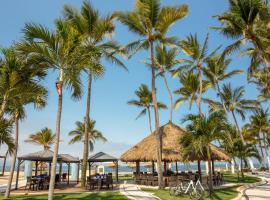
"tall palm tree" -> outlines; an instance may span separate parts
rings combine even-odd
[[[227,120],[225,114],[222,112],[214,112],[210,113],[208,117],[200,114],[198,115],[193,115],[191,114],[184,117],[183,122],[190,122],[186,127],[187,134],[184,135],[180,140],[180,142],[187,151],[188,154],[191,154],[190,149],[193,148],[192,152],[197,154],[199,158],[200,156],[204,157],[206,151],[206,155],[209,167],[209,189],[210,197],[213,190],[212,174],[212,170],[211,163],[212,155],[211,146],[214,141],[220,139],[221,133],[225,132],[227,127]]]
[[[29,139],[25,140],[25,142],[31,143],[43,146],[44,150],[48,150],[53,143],[54,145],[56,135],[52,133],[52,130],[46,127],[42,129],[38,132],[29,136]]]
[[[256,109],[259,105],[257,101],[253,100],[248,100],[244,98],[244,96],[245,92],[244,87],[238,87],[234,89],[232,87],[230,83],[228,84],[224,84],[221,90],[221,99],[223,100],[226,110],[231,113],[235,124],[242,142],[244,145],[245,143],[244,138],[241,132],[241,130],[236,117],[236,114],[240,115],[243,121],[245,119],[245,115],[247,111],[251,111],[256,110]],[[215,110],[219,110],[224,108],[220,102],[216,102],[208,99],[207,101],[212,109]]]
[[[67,5],[64,6],[64,15],[66,20],[69,21],[74,28],[78,33],[82,39],[82,44],[87,50],[89,45],[90,47],[95,49],[96,55],[89,59],[89,63],[85,65],[84,70],[88,76],[87,97],[86,101],[85,126],[85,137],[88,138],[88,126],[90,118],[91,97],[92,89],[92,82],[93,78],[97,78],[101,77],[104,73],[104,67],[101,63],[101,59],[104,58],[112,63],[122,67],[126,69],[124,64],[117,58],[116,54],[121,52],[120,46],[114,41],[110,40],[106,40],[114,33],[115,27],[113,23],[113,17],[110,15],[102,17],[97,9],[96,11],[89,2],[85,0],[79,11],[72,7]],[[81,185],[85,187],[86,180],[86,176],[87,162],[89,155],[89,151],[88,142],[85,142],[84,145],[83,161],[82,168]]]
[[[243,73],[243,71],[241,70],[233,70],[229,72],[227,72],[227,70],[231,62],[231,59],[226,59],[224,56],[223,58],[219,55],[217,56],[213,56],[207,59],[206,62],[206,67],[202,69],[207,80],[211,83],[213,88],[217,91],[218,96],[219,96],[225,112],[227,113],[227,111],[222,98],[221,99],[221,95],[220,82],[221,82],[235,75]]]
[[[89,151],[93,151],[94,149],[94,145],[95,141],[99,140],[103,142],[106,142],[107,140],[100,131],[99,131],[95,129],[95,125],[96,121],[92,120],[89,123],[88,127],[89,127],[88,131],[88,135]],[[84,123],[78,121],[74,124],[76,124],[76,129],[70,132],[69,131],[69,136],[73,137],[72,138],[69,143],[69,144],[73,144],[79,142],[85,141],[85,137],[84,133],[85,131],[85,127]]]
[[[177,75],[183,71],[195,71],[198,75],[199,83],[199,87],[198,104],[200,113],[202,114],[202,110],[201,105],[203,90],[203,69],[209,57],[213,56],[219,48],[212,52],[208,55],[207,53],[208,49],[208,43],[209,37],[208,33],[202,45],[197,38],[197,34],[194,35],[190,34],[187,38],[181,41],[179,46],[182,50],[188,57],[188,59],[181,59],[183,64],[178,68],[179,69],[174,70],[174,76]]]
[[[131,105],[141,108],[142,108],[142,110],[136,118],[137,119],[147,113],[148,114],[149,126],[151,134],[153,131],[152,132],[151,112],[151,108],[153,108],[153,104],[151,91],[148,89],[147,85],[143,84],[142,83],[138,90],[135,91],[135,94],[138,98],[138,100],[132,100],[128,101],[128,104]],[[166,109],[167,107],[166,105],[160,102],[158,102],[158,105],[159,109]]]
[[[118,12],[115,14],[120,22],[128,27],[130,31],[134,32],[136,34],[141,37],[140,39],[127,45],[125,49],[132,51],[133,54],[143,48],[150,51],[151,65],[151,73],[152,95],[153,102],[155,115],[155,129],[158,133],[156,139],[157,145],[157,167],[159,188],[163,188],[163,183],[162,168],[161,163],[162,157],[161,134],[159,130],[159,120],[158,107],[156,95],[156,66],[154,57],[155,55],[154,49],[157,42],[170,43],[175,42],[175,38],[166,38],[166,35],[170,28],[174,23],[182,18],[187,15],[188,11],[188,5],[176,5],[172,7],[168,6],[161,7],[160,0],[136,0],[135,7],[133,11],[122,12]]]
[[[56,168],[60,137],[61,119],[62,112],[63,90],[63,86],[70,90],[71,90],[73,99],[79,99],[81,96],[81,84],[79,76],[81,68],[86,63],[85,58],[87,56],[81,56],[82,51],[80,47],[80,40],[77,33],[75,31],[68,23],[58,18],[55,23],[55,30],[51,31],[47,27],[37,24],[29,23],[31,24],[26,24],[23,30],[25,40],[18,44],[18,49],[22,54],[26,55],[28,59],[35,63],[38,63],[42,66],[53,69],[58,72],[58,78],[55,84],[58,96],[58,107],[56,121],[56,136],[54,146],[54,152],[51,172],[51,176],[49,188],[48,199],[52,200],[54,191]],[[93,53],[90,50],[89,54]]]
[[[202,113],[200,104],[199,100],[200,92],[200,84],[199,75],[197,74],[195,74],[191,71],[187,73],[181,73],[181,75],[179,75],[179,81],[181,85],[182,86],[173,93],[180,95],[180,96],[175,102],[174,108],[178,108],[182,103],[187,102],[189,103],[189,109],[191,109],[193,103],[196,103],[198,110],[200,114]],[[211,86],[209,82],[204,80],[203,79],[202,86],[202,93],[206,92]]]
[[[255,50],[258,54],[256,60],[263,64],[265,68],[269,68],[269,63],[270,59],[269,54],[265,49],[269,47],[269,41],[267,32],[270,32],[266,28],[269,22],[270,16],[270,10],[268,4],[265,0],[229,0],[229,9],[222,14],[217,16],[218,20],[221,22],[222,26],[215,28],[221,32],[225,36],[229,38],[236,39],[236,41],[225,49],[225,54],[230,53],[234,51],[239,49],[244,43],[250,42],[253,46]]]
[[[250,124],[249,122],[246,126],[247,130],[251,132],[256,136],[257,136],[259,141],[259,145],[261,149],[262,158],[264,158],[263,148],[264,146],[265,154],[266,158],[267,156],[268,167],[269,165],[269,157],[268,153],[269,149],[267,144],[266,137],[267,134],[270,130],[269,112],[268,109],[264,110],[263,108],[257,108],[250,117]]]
[[[160,45],[156,47],[156,54],[155,58],[157,66],[159,67],[159,71],[158,75],[162,77],[164,81],[164,83],[167,89],[170,99],[170,115],[169,117],[171,122],[172,122],[173,116],[173,95],[168,83],[166,72],[171,72],[174,66],[178,63],[179,63],[176,58],[176,57],[178,54],[178,52],[176,48],[167,49],[165,45]]]
[[[36,77],[37,76],[32,76],[32,82],[28,82],[27,86],[29,91],[32,91],[32,93],[22,90],[16,96],[11,99],[8,99],[7,103],[8,107],[7,110],[7,114],[11,116],[11,120],[14,122],[15,126],[15,137],[14,139],[15,147],[12,158],[12,162],[11,167],[7,188],[5,194],[5,198],[8,198],[10,194],[12,181],[13,179],[14,172],[16,161],[18,148],[19,134],[19,121],[25,118],[26,116],[25,106],[30,105],[28,104],[33,104],[35,108],[39,109],[45,107],[46,103],[47,95],[47,90],[39,83],[34,81]],[[16,67],[20,68],[23,67],[25,71],[28,70],[32,71],[32,68],[27,68],[27,63],[25,67],[23,64]],[[26,81],[30,79],[26,78]],[[28,74],[31,75],[31,73]]]

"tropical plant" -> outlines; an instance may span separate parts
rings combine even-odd
[[[13,153],[15,145],[14,144],[14,140],[12,136],[12,129],[13,127],[11,122],[5,119],[0,119],[0,148],[3,145],[7,146],[8,153],[11,155]]]
[[[193,103],[195,102],[198,108],[200,114],[202,112],[200,108],[200,103],[199,98],[200,94],[200,84],[199,75],[195,74],[191,71],[187,73],[181,73],[181,75],[179,75],[179,81],[181,85],[182,86],[173,93],[177,94],[181,96],[175,101],[175,103],[174,107],[177,108],[182,104],[187,101],[189,105],[189,109],[191,109]],[[204,80],[203,79],[202,86],[202,93],[206,92],[211,86],[209,82]]]
[[[173,71],[174,76],[181,74],[181,72],[186,71],[195,71],[198,75],[199,83],[198,98],[197,98],[199,109],[200,114],[203,114],[202,110],[201,105],[203,90],[203,69],[205,66],[206,62],[208,58],[214,55],[219,48],[212,52],[208,55],[207,53],[208,49],[208,43],[209,37],[208,33],[203,43],[203,45],[202,46],[198,40],[197,35],[197,34],[194,35],[190,34],[186,39],[181,41],[179,46],[182,50],[189,58],[187,59],[181,59],[182,65],[177,69]]]
[[[89,150],[91,153],[94,149],[94,145],[95,141],[99,140],[103,142],[106,142],[107,140],[100,131],[99,131],[95,129],[95,125],[96,121],[92,120],[90,120],[88,127],[89,127],[88,132],[88,136]],[[84,133],[85,131],[85,127],[84,123],[78,121],[74,124],[76,124],[76,129],[70,132],[69,131],[69,136],[73,137],[72,138],[69,143],[69,144],[73,144],[79,142],[85,142],[85,137]]]
[[[153,108],[153,104],[151,91],[148,89],[147,85],[143,84],[142,83],[138,90],[135,91],[135,94],[138,98],[138,100],[132,100],[128,101],[128,104],[131,105],[141,108],[142,108],[142,110],[136,118],[137,119],[147,113],[148,117],[149,123],[150,132],[153,133],[152,128],[151,123],[152,125],[151,118],[151,108]],[[159,109],[166,109],[167,107],[166,105],[160,102],[158,102],[158,105]]]
[[[121,48],[116,42],[111,40],[107,41],[108,36],[112,35],[115,29],[113,22],[113,17],[110,15],[103,17],[100,15],[99,11],[94,9],[89,1],[84,1],[79,11],[70,6],[66,5],[64,7],[64,13],[65,19],[71,23],[71,24],[78,33],[82,40],[82,45],[86,50],[87,55],[87,50],[89,46],[95,50],[96,54],[89,59],[89,63],[85,65],[84,70],[88,77],[88,81],[86,101],[85,127],[85,137],[88,137],[88,126],[90,118],[91,97],[92,89],[92,82],[93,78],[98,78],[103,75],[105,70],[103,65],[101,63],[101,59],[104,58],[110,62],[126,69],[124,64],[117,58],[117,54],[121,52]],[[84,145],[83,162],[82,166],[81,185],[85,187],[86,179],[87,161],[89,156],[88,147],[87,141]]]
[[[170,27],[177,21],[181,19],[188,14],[188,5],[173,6],[169,6],[161,7],[160,0],[136,0],[134,11],[120,12],[115,13],[115,15],[121,23],[127,26],[129,30],[141,37],[140,39],[127,45],[125,48],[134,54],[141,49],[145,49],[150,51],[151,65],[151,76],[152,96],[154,108],[155,116],[155,129],[158,133],[156,137],[157,147],[157,162],[158,182],[159,188],[163,188],[163,181],[162,168],[161,164],[162,156],[161,134],[159,130],[159,120],[158,107],[156,95],[156,71],[157,67],[155,63],[155,46],[158,41],[164,43],[175,43],[175,38],[170,38],[166,37],[167,31],[168,33]]]
[[[52,144],[54,144],[56,135],[52,133],[52,130],[46,127],[42,129],[38,132],[29,136],[29,139],[25,140],[25,142],[31,143],[43,146],[44,150],[48,150]]]
[[[176,57],[178,54],[178,52],[176,48],[173,48],[169,49],[164,45],[160,45],[156,47],[156,57],[155,55],[156,64],[159,68],[159,72],[158,75],[162,77],[170,98],[170,114],[169,118],[172,123],[173,115],[173,95],[168,82],[167,77],[167,73],[172,71],[174,66],[179,63],[176,58]]]
[[[240,74],[244,71],[238,70],[233,70],[229,72],[227,72],[227,70],[231,62],[231,59],[227,59],[218,55],[219,56],[215,56],[209,57],[206,61],[206,67],[202,69],[206,78],[211,84],[214,90],[216,90],[218,95],[219,96],[225,112],[227,113],[227,110],[225,106],[222,97],[221,99],[221,95],[220,82],[221,82],[235,75]]]
[[[25,106],[30,105],[28,104],[33,104],[35,108],[39,109],[45,107],[47,98],[47,90],[38,82],[35,80],[38,78],[37,74],[32,72],[33,68],[32,63],[27,61],[23,60],[15,67],[19,70],[17,71],[23,70],[29,76],[25,76],[25,82],[23,81],[24,85],[27,89],[18,91],[17,92],[16,96],[11,99],[7,99],[7,104],[6,113],[10,116],[12,121],[15,125],[15,135],[14,142],[15,146],[14,151],[12,157],[11,169],[5,194],[5,198],[8,198],[10,194],[16,161],[18,148],[19,134],[19,121],[25,118],[26,116]],[[17,59],[17,53],[13,52]]]
[[[56,121],[56,136],[54,146],[54,152],[51,172],[51,176],[48,195],[48,199],[52,200],[54,191],[56,168],[59,145],[60,135],[63,94],[63,86],[70,90],[71,90],[73,99],[79,99],[81,96],[81,86],[80,77],[79,77],[81,68],[87,61],[85,54],[81,54],[85,51],[80,48],[80,39],[78,35],[68,22],[59,19],[55,21],[55,30],[51,31],[47,27],[37,24],[30,23],[25,25],[23,31],[25,39],[17,45],[17,49],[33,63],[37,63],[44,67],[53,69],[58,72],[58,79],[56,82],[56,88],[58,96],[58,107]],[[89,57],[94,52],[89,51]]]
[[[209,170],[209,189],[210,197],[213,190],[212,173],[211,161],[212,159],[212,150],[211,146],[213,142],[221,138],[222,133],[226,131],[227,124],[227,120],[224,112],[214,112],[210,113],[208,117],[200,114],[198,115],[193,115],[191,114],[184,117],[183,122],[190,122],[186,127],[187,132],[182,138],[181,136],[180,143],[182,147],[183,145],[185,157],[188,159],[190,154],[197,155],[197,157],[206,157],[208,162]]]

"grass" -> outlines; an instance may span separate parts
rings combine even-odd
[[[54,195],[54,199],[57,200],[72,200],[76,199],[85,200],[91,199],[92,200],[127,200],[127,198],[119,193],[117,192],[104,192],[100,193],[94,193],[88,194],[90,193],[72,194],[58,194]],[[47,195],[31,195],[27,196],[14,196],[9,199],[13,200],[47,200]],[[0,196],[0,199],[3,199],[3,196]]]
[[[239,176],[239,182],[238,179],[238,175],[236,174],[227,173],[225,174],[224,175],[224,180],[225,182],[236,183],[253,183],[260,182],[261,180],[261,179],[257,177],[249,176],[245,175],[244,178],[244,180],[242,179],[240,173]]]
[[[238,186],[234,187],[223,189],[216,190],[212,195],[211,200],[229,200],[234,198],[238,195],[238,191],[236,190]],[[154,189],[142,188],[142,190],[153,194],[158,197],[162,200],[190,200],[189,196],[185,195],[186,196],[170,196],[169,191],[167,190],[160,190]],[[205,193],[204,197],[201,199],[206,200],[210,200],[207,193]]]

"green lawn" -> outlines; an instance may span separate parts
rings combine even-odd
[[[127,200],[127,198],[119,193],[115,192],[104,192],[102,193],[97,193],[91,194],[87,193],[75,194],[57,194],[54,199],[59,200],[72,200],[76,199],[85,200],[91,199],[92,200]],[[47,195],[38,195],[40,196],[34,195],[36,196],[33,195],[29,196],[15,196],[11,197],[10,199],[15,200],[47,200]],[[0,195],[0,199],[3,199],[2,195],[1,197]]]
[[[237,174],[233,174],[228,173],[224,174],[224,180],[225,182],[238,183],[255,183],[261,181],[261,179],[257,177],[248,176],[246,175],[244,176],[244,180],[242,180],[241,175],[238,176],[240,176],[239,180],[240,178],[240,181],[238,181],[238,177]]]
[[[237,187],[231,187],[233,188],[228,188],[224,189],[216,190],[212,196],[211,200],[229,200],[235,198],[238,194]],[[162,190],[150,189],[142,188],[143,191],[146,191],[152,193],[156,196],[160,198],[162,200],[190,200],[189,196],[170,196],[169,191],[167,190]],[[209,200],[211,199],[206,196],[209,194],[205,193],[203,200]]]

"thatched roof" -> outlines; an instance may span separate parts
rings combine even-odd
[[[162,160],[165,161],[170,162],[183,161],[181,154],[181,149],[179,145],[179,138],[186,134],[185,130],[174,124],[170,122],[159,128],[162,133],[162,147],[163,145],[162,154]],[[138,161],[143,162],[156,161],[156,133],[154,132],[145,138],[137,144],[131,148],[120,157],[120,160],[124,162],[134,162]],[[215,160],[230,160],[230,157],[217,147],[213,145],[213,152]],[[190,161],[196,160],[196,157],[191,157]],[[201,160],[205,160],[202,157]]]
[[[113,162],[118,161],[118,159],[110,155],[103,152],[98,152],[100,153],[97,153],[91,156],[90,157],[88,160],[88,162]]]
[[[52,151],[48,149],[40,151],[32,153],[31,153],[24,155],[18,157],[18,159],[23,160],[37,161],[52,162],[53,156],[53,151]],[[59,154],[58,156],[58,160],[61,161],[69,163],[76,163],[80,162],[79,159],[80,158],[76,158],[68,154]]]

